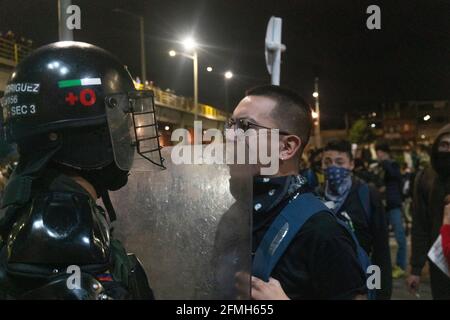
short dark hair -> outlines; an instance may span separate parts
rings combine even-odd
[[[375,146],[375,150],[378,151],[382,151],[386,153],[390,153],[390,148],[388,143],[384,141],[380,141],[382,142],[377,142]]]
[[[262,85],[250,89],[246,91],[246,96],[264,96],[272,99],[277,103],[271,114],[280,129],[298,136],[301,140],[300,155],[308,143],[310,136],[313,123],[311,109],[308,103],[296,92],[288,88],[272,85]]]
[[[342,139],[335,139],[337,140],[332,140],[328,142],[326,146],[324,147],[324,151],[336,151],[346,153],[349,157],[350,160],[353,160],[353,156],[352,151],[351,144],[349,141]]]

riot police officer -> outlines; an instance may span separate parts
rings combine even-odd
[[[2,205],[4,211],[0,223],[0,298],[17,299],[149,299],[153,297],[144,271],[136,257],[127,254],[120,242],[111,237],[111,223],[116,217],[107,191],[121,189],[127,182],[128,172],[135,166],[163,166],[157,132],[152,91],[137,91],[128,70],[111,53],[90,44],[78,42],[58,42],[38,49],[19,64],[9,80],[2,103],[2,133],[7,142],[17,144],[20,160],[6,188]],[[96,204],[97,198],[101,198],[106,210]]]

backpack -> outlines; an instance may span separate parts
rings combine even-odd
[[[356,251],[359,263],[367,278],[367,269],[371,264],[370,260],[366,252],[360,245],[354,234],[349,228],[347,224],[336,217],[333,212],[329,209],[315,196],[311,193],[305,193],[294,196],[275,219],[264,236],[255,253],[252,268],[252,274],[257,277],[267,282],[274,268],[289,245],[307,220],[319,212],[327,212],[333,216],[339,224],[345,228],[351,236],[356,246]],[[374,299],[375,290],[369,290],[368,299]]]

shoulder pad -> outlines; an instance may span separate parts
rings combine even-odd
[[[25,207],[12,229],[7,241],[8,251],[8,266],[12,268],[27,265],[41,265],[64,266],[73,264],[81,266],[86,265],[104,265],[108,263],[110,251],[110,241],[109,226],[104,216],[97,208],[95,204],[89,196],[83,194],[70,192],[48,192],[37,195],[31,202],[30,206]]]

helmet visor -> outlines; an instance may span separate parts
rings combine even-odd
[[[119,168],[126,171],[148,171],[153,170],[158,167],[164,168],[160,145],[155,112],[153,92],[148,90],[142,91],[134,91],[127,93],[110,95],[105,98],[107,119],[111,137],[115,161]]]

